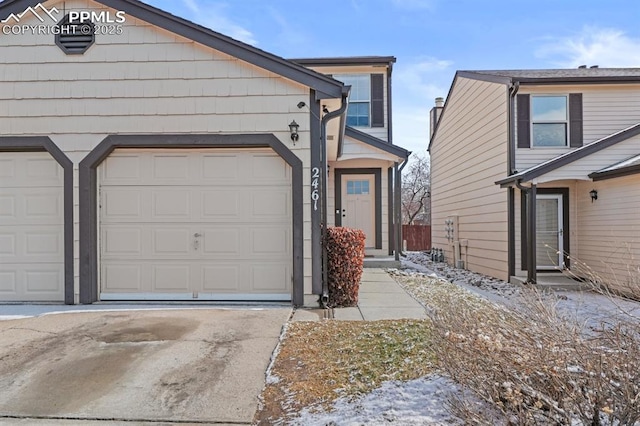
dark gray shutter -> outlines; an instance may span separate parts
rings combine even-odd
[[[517,95],[517,148],[530,148],[530,95],[526,94]]]
[[[384,74],[371,74],[371,127],[384,127]]]
[[[569,94],[569,119],[570,147],[579,147],[583,146],[583,118],[582,97],[582,93]]]

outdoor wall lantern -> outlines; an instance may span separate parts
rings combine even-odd
[[[592,190],[591,190],[589,194],[590,194],[591,199],[592,203],[593,201],[598,199],[598,194],[596,190],[594,189]]]
[[[289,127],[291,135],[291,139],[295,146],[295,142],[299,141],[299,136],[298,131],[299,127],[298,123],[294,120],[289,124]]]

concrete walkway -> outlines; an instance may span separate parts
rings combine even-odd
[[[398,283],[394,280],[383,269],[367,268],[363,271],[359,292],[359,302],[357,307],[343,308],[333,308],[333,319],[340,320],[365,320],[369,321],[387,319],[417,319],[426,318],[426,312],[422,305],[402,289]],[[313,310],[297,309],[291,321],[315,321],[321,319],[327,315],[324,310]]]

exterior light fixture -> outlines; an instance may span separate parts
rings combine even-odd
[[[598,192],[594,189],[589,192],[591,199],[592,202],[598,199]]]
[[[299,126],[294,119],[289,125],[289,127],[291,135],[291,139],[294,143],[298,141],[299,140],[299,136],[298,132]]]

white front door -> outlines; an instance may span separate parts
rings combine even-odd
[[[536,257],[537,269],[561,269],[564,267],[563,226],[563,206],[561,194],[542,194],[537,196],[536,201]]]
[[[370,248],[375,247],[375,220],[374,177],[371,175],[343,175],[342,190],[342,226],[355,229],[361,229],[366,235],[365,247]]]

